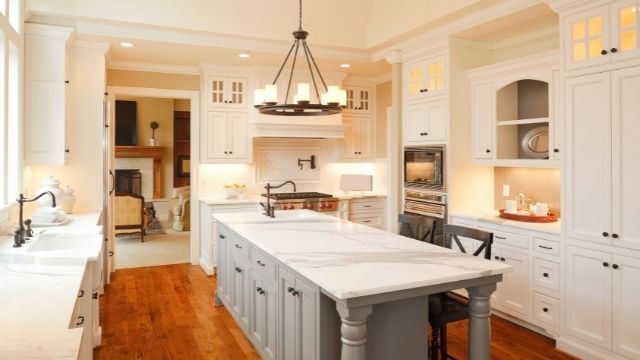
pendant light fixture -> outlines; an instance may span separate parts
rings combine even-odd
[[[338,114],[346,104],[346,90],[342,90],[337,86],[327,86],[306,41],[308,33],[302,29],[302,0],[299,0],[299,29],[293,32],[294,42],[283,62],[272,84],[266,86],[262,89],[256,89],[254,93],[254,107],[258,109],[260,113],[270,115],[303,116],[314,116]],[[297,94],[293,95],[293,101],[289,103],[289,97],[291,93],[291,85],[297,58],[301,46],[304,53],[317,99],[317,103],[311,103],[311,91],[309,83],[297,83]],[[276,84],[293,51],[294,52],[285,98],[282,103],[278,103],[278,92]],[[322,88],[318,88],[316,77],[320,80]]]

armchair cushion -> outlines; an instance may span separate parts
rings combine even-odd
[[[170,199],[169,216],[172,223],[172,228],[177,231],[190,231],[190,186],[187,186],[179,188],[174,188],[172,192],[172,198]]]

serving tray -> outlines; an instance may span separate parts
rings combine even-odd
[[[525,222],[540,223],[547,223],[554,222],[558,221],[558,217],[557,213],[550,212],[547,216],[524,215],[514,214],[506,212],[505,209],[499,209],[499,216],[506,219]]]

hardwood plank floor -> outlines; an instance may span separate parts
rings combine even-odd
[[[94,351],[94,358],[99,360],[114,359],[259,359],[259,355],[245,337],[225,308],[213,306],[213,293],[215,286],[215,277],[207,277],[199,267],[188,264],[172,265],[119,270],[113,274],[111,284],[107,286],[105,296],[101,297],[101,321],[103,332],[103,345]],[[528,359],[575,359],[554,349],[554,342],[550,339],[494,316],[492,320],[492,358],[497,360]],[[467,348],[467,322],[459,322],[448,326],[449,353],[457,359],[465,359]]]

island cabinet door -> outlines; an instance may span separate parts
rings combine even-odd
[[[638,311],[638,304],[640,304],[640,284],[637,279],[640,279],[640,260],[624,256],[613,255],[613,263],[611,267],[613,275],[613,316],[612,349],[617,353],[633,359],[640,359],[640,311]]]
[[[222,300],[228,301],[229,299],[228,280],[230,275],[230,271],[228,263],[229,261],[227,255],[227,243],[226,236],[221,229],[217,234],[213,235],[218,238],[217,243],[218,241],[217,250],[218,266],[216,271],[217,275],[217,296]]]
[[[244,262],[234,256],[231,257],[233,274],[232,281],[230,288],[231,296],[231,312],[244,330],[248,330],[249,320],[248,318],[249,314],[249,296],[248,298],[249,287],[248,268]]]
[[[251,339],[254,344],[260,351],[264,359],[276,359],[277,349],[276,337],[277,331],[277,307],[276,303],[277,295],[275,286],[263,281],[259,276],[252,274],[251,276],[249,297],[250,299],[250,331]]]
[[[292,273],[280,268],[279,288],[280,302],[280,329],[279,333],[280,345],[280,358],[285,360],[310,359],[318,359],[317,342],[317,309],[316,304],[317,290],[312,286],[301,279],[295,277]]]

